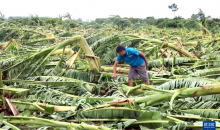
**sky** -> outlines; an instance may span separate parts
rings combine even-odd
[[[184,18],[190,18],[192,14],[198,14],[200,7],[207,17],[209,15],[213,18],[220,18],[220,0],[0,0],[0,12],[4,14],[6,18],[10,16],[23,16],[37,15],[41,17],[58,17],[59,15],[63,15],[67,12],[72,15],[72,19],[76,19],[81,18],[85,21],[95,20],[97,18],[106,18],[112,15],[119,15],[122,17],[145,18],[148,17],[153,16],[156,18],[173,18],[174,14],[171,9],[168,8],[168,5],[175,3],[179,9],[175,13],[176,16],[180,16]]]

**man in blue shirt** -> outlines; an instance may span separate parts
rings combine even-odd
[[[138,79],[138,74],[143,82],[144,80],[147,85],[151,84],[149,82],[148,74],[146,68],[146,67],[148,63],[146,58],[143,52],[137,50],[133,48],[125,48],[124,46],[120,45],[116,48],[116,52],[119,54],[114,64],[113,69],[113,78],[116,78],[116,71],[117,65],[119,62],[119,61],[123,59],[124,61],[130,65],[130,68],[128,76],[129,78],[129,86],[133,86],[133,79]]]

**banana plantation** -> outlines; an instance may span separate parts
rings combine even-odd
[[[31,26],[6,21],[2,21],[0,26],[0,129],[8,129],[18,130],[22,129],[37,130],[117,130],[184,130],[199,130],[203,129],[203,121],[216,121],[216,129],[220,129],[220,37],[220,32],[213,33],[201,24],[197,23],[201,29],[173,28],[157,28],[156,26],[144,24],[135,25],[119,30],[111,23],[106,24],[102,24],[100,28],[95,28],[96,25],[84,24],[71,28],[65,24],[61,24],[56,26],[51,24],[42,25],[38,22]],[[123,61],[120,62],[117,68],[117,78],[112,78],[113,74],[113,65],[116,59],[117,55],[116,49],[119,44],[128,47],[132,47],[144,53],[148,61],[147,67],[150,83],[150,85],[147,85],[139,79],[134,80],[134,87],[128,86],[128,74],[130,66]]]

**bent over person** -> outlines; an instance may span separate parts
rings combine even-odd
[[[120,45],[118,45],[117,49],[116,47],[116,52],[119,54],[114,64],[113,69],[113,78],[116,78],[116,71],[117,65],[119,62],[119,61],[123,59],[126,63],[130,65],[129,74],[128,73],[129,81],[129,86],[133,86],[133,79],[138,79],[138,74],[143,82],[144,80],[147,85],[151,84],[149,82],[148,74],[146,68],[146,67],[148,63],[146,58],[143,52],[137,50],[133,48],[125,48],[124,46]]]

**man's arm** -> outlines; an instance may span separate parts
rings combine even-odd
[[[147,67],[148,62],[143,52],[139,51],[139,54],[145,61]]]
[[[120,61],[115,61],[113,68],[113,78],[116,78],[117,77],[116,74],[117,65],[119,62]]]

